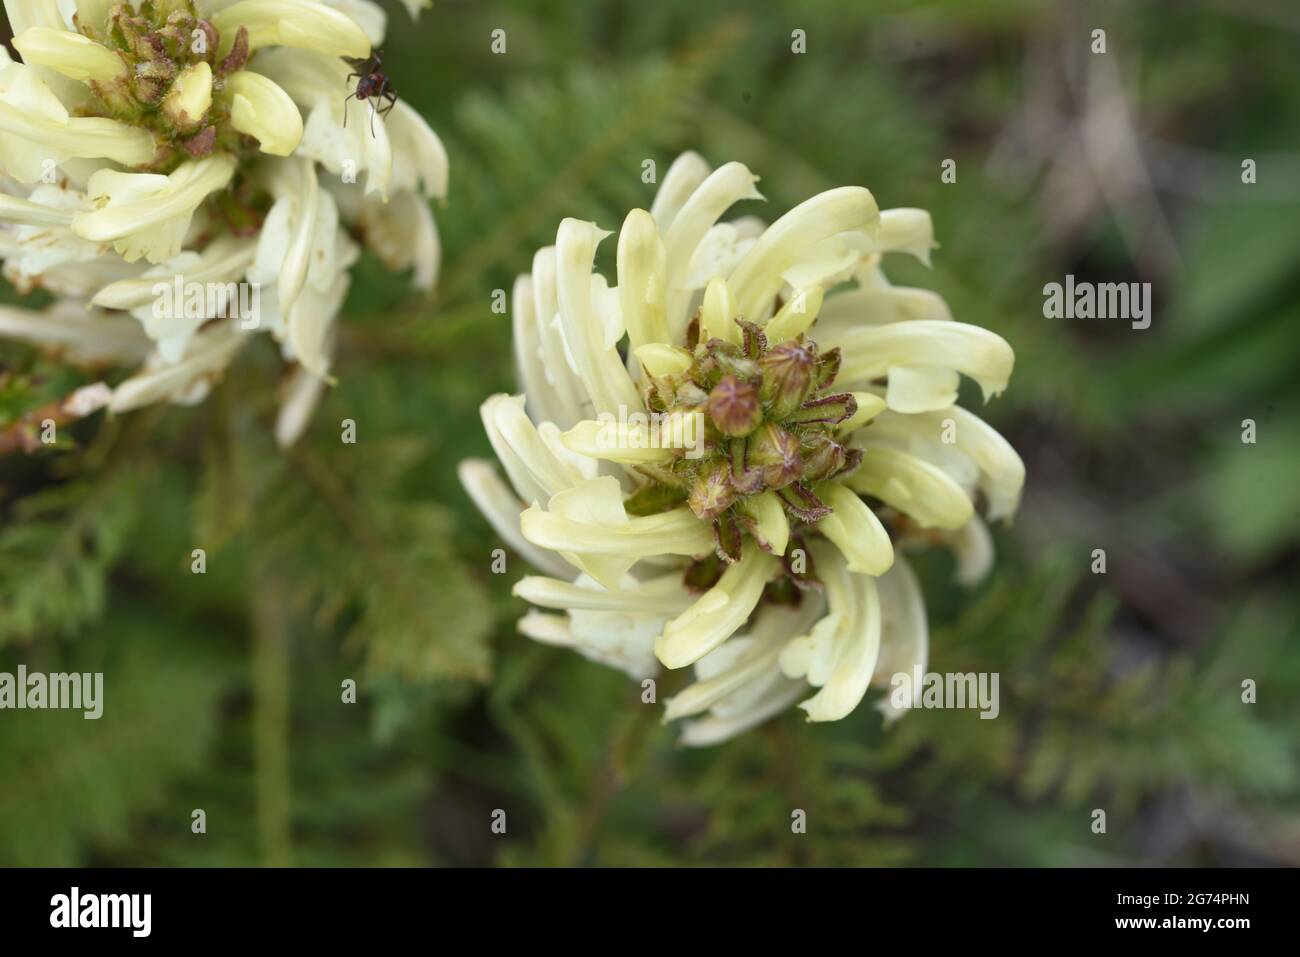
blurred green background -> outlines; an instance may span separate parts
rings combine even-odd
[[[1280,0],[1169,3],[873,2],[439,2],[416,23],[392,4],[384,63],[398,90],[441,134],[451,155],[451,197],[437,212],[445,261],[435,300],[416,299],[372,258],[358,265],[342,328],[338,378],[299,447],[279,454],[271,438],[278,361],[269,343],[247,353],[206,404],[82,422],[61,449],[0,459],[0,669],[106,671],[106,715],[91,723],[75,712],[0,712],[0,864],[877,865],[1300,864],[1300,656],[1295,651],[1300,563],[1300,143],[1300,10]],[[882,205],[930,209],[940,244],[932,269],[894,262],[892,279],[942,292],[958,319],[996,330],[1018,355],[1010,389],[987,407],[962,394],[1020,450],[1029,471],[1024,505],[1013,527],[999,530],[996,572],[970,593],[951,584],[952,560],[940,551],[919,558],[932,625],[931,668],[1001,673],[1001,717],[982,722],[970,711],[915,712],[886,732],[870,706],[835,725],[808,725],[793,711],[722,747],[686,752],[624,675],[518,636],[510,584],[526,567],[490,574],[495,538],[456,483],[457,461],[490,454],[476,411],[488,393],[512,389],[509,320],[490,307],[570,214],[616,229],[628,209],[651,203],[641,161],[664,169],[685,148],[759,172],[769,220],[815,192],[845,183],[869,186]],[[1078,278],[1153,283],[1153,326],[1043,318],[1042,285]],[[0,344],[0,425],[83,380],[28,349]],[[190,574],[192,548],[207,549],[207,575]],[[357,421],[358,445],[338,441],[343,418]],[[358,704],[340,703],[345,678],[360,683]],[[807,834],[791,834],[791,810],[807,811]],[[1090,573],[1094,548],[1107,550],[1107,574]],[[191,834],[192,809],[206,810],[207,834]],[[1107,810],[1107,834],[1091,832],[1093,808]],[[508,812],[507,835],[489,831],[496,808]],[[1107,54],[1088,51],[1096,28],[1106,30]],[[1258,182],[1241,183],[1244,158],[1257,161]],[[1256,421],[1258,442],[1242,444],[1242,420]],[[793,29],[806,31],[807,53],[791,53]],[[1258,703],[1241,703],[1246,678],[1258,683]],[[947,158],[957,160],[957,183],[939,181]],[[507,53],[490,52],[496,28],[506,30]]]

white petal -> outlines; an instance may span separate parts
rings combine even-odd
[[[280,86],[307,115],[296,155],[317,161],[331,173],[352,184],[360,173],[367,172],[365,192],[386,196],[391,190],[413,188],[412,175],[407,171],[402,182],[394,185],[394,149],[385,118],[377,115],[370,103],[347,98],[349,68],[341,59],[306,50],[274,49],[260,53],[256,60],[257,70]],[[397,121],[408,141],[416,133],[399,117]],[[424,162],[437,165],[437,157],[429,157]],[[388,119],[398,118],[399,111],[396,107]],[[428,148],[428,143],[418,141],[421,148]]]
[[[568,616],[570,631],[581,646],[578,650],[595,660],[634,663],[640,674],[633,677],[644,677],[658,672],[658,665],[653,656],[653,641],[663,628],[664,615],[628,614],[618,611],[574,609]],[[631,669],[624,667],[630,675]]]
[[[512,594],[540,607],[564,610],[589,610],[615,611],[627,614],[643,614],[664,617],[683,610],[690,604],[691,596],[682,583],[681,573],[674,573],[641,583],[628,576],[620,589],[610,590],[584,575],[573,582],[537,576],[526,576],[515,584]]]
[[[345,298],[350,282],[350,275],[345,265],[340,265],[330,286],[323,290],[310,281],[286,316],[288,352],[286,357],[295,359],[309,371],[323,379],[329,379],[329,369],[333,354],[334,324]],[[321,236],[322,244],[354,248],[346,239],[333,230]]]
[[[511,311],[516,381],[525,397],[529,412],[536,421],[553,421],[564,416],[562,404],[549,382],[540,337],[540,328],[535,316],[533,280],[531,276],[524,274],[516,277],[511,296]]]
[[[776,555],[784,555],[788,546],[790,531],[789,522],[779,496],[771,490],[747,498],[738,507],[754,520],[756,524],[753,535],[760,540],[760,544]]]
[[[463,488],[499,537],[514,551],[535,567],[553,576],[573,578],[573,570],[555,553],[535,546],[524,538],[520,531],[520,514],[523,507],[513,492],[500,477],[491,463],[473,459],[460,462],[458,473]]]
[[[882,611],[882,648],[873,684],[889,686],[894,675],[905,673],[913,684],[914,703],[919,703],[920,686],[912,682],[916,669],[924,675],[928,662],[928,622],[922,593],[909,564],[900,555],[894,566],[877,581]],[[887,723],[901,717],[907,710],[896,707],[888,693],[876,706],[884,715]]]
[[[854,431],[875,419],[886,407],[885,400],[879,395],[873,392],[853,392],[852,394],[857,405],[857,409],[851,417],[838,425],[836,429],[837,436],[841,438],[851,435]]]
[[[736,301],[725,279],[721,277],[713,277],[706,287],[699,314],[701,335],[706,339],[716,338],[734,345],[742,345],[742,330],[735,320],[739,318]]]
[[[541,547],[561,552],[567,560],[607,587],[616,588],[631,565],[643,558],[665,555],[700,555],[711,551],[714,543],[711,529],[684,507],[656,515],[629,517],[623,507],[621,486],[613,477],[603,476],[580,483],[551,497],[545,509],[535,505],[524,511],[520,521],[524,537]]]
[[[107,21],[108,15],[116,0],[73,0],[76,17],[80,23],[90,25],[99,30]],[[67,0],[52,0],[52,4],[57,10],[61,15],[60,20],[60,26],[73,27],[73,20],[69,13]]]
[[[930,262],[930,252],[934,245],[932,217],[926,210],[911,208],[897,208],[882,211],[880,215],[880,229],[875,238],[875,250],[881,252],[901,251],[910,254],[928,266]]]
[[[735,695],[737,691],[757,685],[764,686],[764,680],[775,667],[780,643],[772,641],[760,643],[750,635],[737,635],[699,660],[694,667],[696,681],[681,693],[665,702],[664,722],[674,720],[709,709]]]
[[[847,233],[830,237],[809,248],[789,267],[782,271],[781,278],[789,285],[796,288],[818,286],[830,288],[853,277],[867,254],[863,250],[869,246],[869,239],[863,233]]]
[[[864,594],[861,600],[863,607],[856,632],[847,637],[837,659],[833,674],[817,694],[799,705],[808,715],[809,721],[831,721],[840,720],[852,712],[862,700],[870,684],[880,647],[881,615],[876,583],[873,577],[858,575],[855,582]]]
[[[55,0],[5,0],[4,5],[5,14],[14,35],[20,34],[32,27],[41,26],[58,30],[65,30],[69,28],[69,22],[64,14],[60,3]]]
[[[626,327],[624,326],[617,288],[611,288],[603,275],[595,272],[591,277],[591,304],[597,318],[598,326],[602,333],[601,346],[606,350],[616,350],[626,333]]]
[[[110,284],[98,293],[92,302],[110,308],[129,309],[157,345],[158,352],[166,362],[179,362],[192,335],[208,320],[220,317],[238,318],[243,329],[255,327],[261,321],[260,288],[253,284],[237,282],[253,257],[253,241],[223,237],[210,244],[203,255],[187,250],[166,263],[149,269],[139,278]]]
[[[301,115],[290,96],[271,79],[244,68],[226,79],[226,91],[231,97],[231,124],[239,131],[257,139],[261,151],[276,156],[289,156],[296,150],[302,140],[303,126]]]
[[[97,242],[111,242],[126,261],[133,262],[142,256],[152,263],[160,263],[177,255],[195,210],[209,194],[224,187],[233,175],[237,163],[231,156],[215,155],[193,162],[185,163],[168,176],[123,173],[107,169],[95,173],[88,184],[87,195],[97,208],[76,217],[73,228],[80,237]]]
[[[104,284],[138,274],[139,270],[134,264],[128,264],[108,247],[82,240],[69,229],[59,228],[19,227],[16,233],[24,235],[22,242],[15,243],[10,235],[0,232],[0,256],[5,259],[3,276],[25,295],[39,287],[54,295],[83,300]]]
[[[571,617],[530,612],[518,622],[519,631],[528,637],[543,643],[571,649],[594,661],[622,670],[634,679],[639,680],[653,675],[658,669],[652,655],[643,651],[639,654],[629,653],[622,648],[611,649],[599,647],[584,636],[577,633]]]
[[[985,578],[991,569],[994,558],[994,549],[991,535],[985,523],[978,516],[974,516],[963,527],[945,537],[956,558],[957,564],[955,578],[958,583],[966,587],[973,587]]]
[[[670,228],[681,208],[710,173],[711,167],[700,155],[688,150],[677,157],[663,177],[650,211],[661,234]]]
[[[671,462],[676,456],[670,437],[657,427],[646,423],[633,424],[611,420],[607,421],[584,420],[562,435],[563,441],[568,449],[580,455],[628,465]]]
[[[685,349],[660,343],[648,343],[634,350],[637,360],[650,376],[659,377],[671,375],[679,375],[689,369],[693,361],[693,355]]]
[[[590,415],[592,408],[580,379],[572,366],[561,333],[557,327],[558,304],[556,251],[554,247],[545,247],[535,254],[532,266],[531,281],[534,303],[533,314],[543,370],[551,392],[551,410],[545,417],[564,429]],[[529,402],[542,393],[529,389]]]
[[[75,302],[62,300],[42,311],[0,305],[0,336],[56,352],[75,364],[112,362],[117,363],[132,363],[142,361],[149,353],[150,343],[137,322],[129,317],[87,309]]]
[[[232,48],[239,25],[247,28],[250,52],[271,45],[309,49],[337,57],[364,58],[371,54],[371,43],[362,28],[346,14],[309,0],[242,0],[216,12],[210,19],[221,36],[220,56],[224,56]]]
[[[867,446],[861,465],[842,482],[856,491],[873,496],[912,517],[923,527],[934,527],[952,530],[960,528],[971,520],[974,513],[971,501],[961,486],[940,469],[915,456],[891,448]]]
[[[34,26],[15,35],[12,43],[21,54],[25,63],[43,65],[79,82],[111,83],[125,76],[127,72],[124,62],[114,52],[85,36],[62,28]]]
[[[969,376],[978,382],[986,400],[1003,391],[1008,383],[1014,363],[1014,353],[1005,340],[991,331],[964,323],[928,320],[919,320],[875,326],[862,326],[819,340],[824,347],[840,346],[843,351],[843,361],[837,382],[843,385],[864,383],[885,375],[894,367],[947,367]]]
[[[950,406],[957,400],[960,383],[960,375],[955,369],[918,364],[910,366],[890,366],[887,371],[887,382],[886,403],[889,408],[902,413],[917,413]]]
[[[336,209],[331,198],[320,192],[314,165],[304,157],[271,164],[268,186],[289,228],[283,239],[283,256],[270,270],[273,275],[259,278],[274,279],[281,311],[287,315],[306,284],[313,250],[317,240],[318,222],[323,207],[322,196],[329,200],[329,208]],[[259,241],[259,268],[263,262],[264,250],[274,236],[275,245],[279,247],[281,234],[278,229],[268,234],[264,226],[264,235]]]
[[[666,667],[675,669],[692,664],[720,645],[746,624],[762,596],[763,589],[778,567],[777,561],[757,548],[744,549],[741,559],[728,567],[718,582],[686,611],[665,625],[663,634],[655,644],[655,654]]]
[[[0,193],[0,220],[11,223],[36,226],[68,226],[73,222],[74,214],[70,209],[58,208]]]
[[[296,443],[306,429],[323,395],[326,385],[325,381],[300,366],[294,366],[285,385],[275,427],[277,446],[287,448]]]
[[[944,409],[913,415],[904,415],[890,411],[882,412],[868,429],[857,434],[864,437],[869,434],[872,445],[890,443],[945,469],[957,481],[967,487],[975,481],[988,499],[988,515],[991,520],[1011,516],[1017,508],[1025,478],[1025,466],[1016,451],[999,433],[977,416],[958,405]]]
[[[738,702],[735,693],[746,686],[763,685],[763,678],[774,668],[778,674],[777,655],[790,636],[803,633],[820,612],[820,602],[810,596],[798,609],[769,606],[756,613],[754,625],[744,637],[734,637],[701,659],[695,666],[696,681],[665,703],[664,722],[672,721],[724,704]],[[723,713],[735,713],[734,709],[724,707]],[[751,708],[756,701],[752,699],[748,702]]]
[[[682,745],[692,747],[710,746],[722,743],[778,714],[786,709],[805,693],[807,686],[805,682],[786,679],[776,683],[768,690],[760,701],[754,703],[750,711],[743,714],[727,718],[709,717],[688,722],[684,726],[680,741]]]
[[[177,130],[192,131],[198,128],[207,115],[212,105],[213,79],[211,67],[206,61],[198,61],[182,70],[173,82],[160,107],[165,116]]]
[[[234,322],[221,322],[210,325],[192,338],[181,361],[174,364],[151,361],[144,370],[121,383],[115,388],[110,410],[115,413],[130,410],[160,401],[172,401],[184,404],[193,404],[206,396],[211,384],[219,379],[234,356],[247,340],[247,336],[241,333]]]
[[[808,248],[831,236],[852,230],[873,231],[879,224],[879,209],[871,192],[861,187],[841,187],[820,194],[795,207],[770,226],[729,278],[739,300],[741,314],[753,321],[764,316],[782,281],[781,276]]]
[[[564,444],[563,434],[553,422],[546,421],[538,424],[537,431],[542,440],[557,460],[565,464],[577,477],[577,481],[584,481],[597,477],[600,473],[597,463],[588,457],[575,453]]]
[[[71,158],[105,158],[127,166],[139,166],[151,161],[156,153],[153,137],[144,130],[106,118],[73,116],[34,68],[12,62],[0,74],[0,162],[9,176],[23,183],[37,182],[46,174],[48,161],[58,165]]]
[[[213,241],[202,253],[184,252],[166,263],[148,269],[138,278],[117,281],[99,290],[92,299],[92,304],[110,309],[129,310],[152,303],[155,297],[154,288],[159,280],[181,275],[184,281],[202,283],[214,282],[223,283],[241,276],[253,260],[256,244],[251,240],[228,237],[222,237]]]
[[[757,178],[743,163],[731,162],[714,171],[691,195],[664,234],[666,257],[665,271],[668,295],[668,314],[673,341],[678,341],[687,319],[684,313],[689,291],[685,287],[688,266],[694,253],[707,232],[732,205],[743,199],[763,199],[755,186]]]
[[[387,14],[380,5],[369,0],[322,0],[320,1],[342,13],[362,28],[373,47],[382,44],[385,35]]]
[[[796,286],[790,298],[762,328],[769,345],[774,346],[794,338],[805,332],[820,315],[824,298],[823,288],[815,285],[807,288]]]
[[[558,458],[543,440],[524,410],[524,397],[496,394],[483,403],[479,411],[490,442],[519,496],[526,501],[546,500],[582,481],[582,475],[567,462]]]
[[[681,285],[684,290],[690,291],[702,288],[715,276],[729,276],[757,241],[767,224],[753,217],[743,217],[733,221],[721,222],[710,228],[696,248],[686,269],[685,278]],[[682,325],[683,314],[675,312],[675,326]],[[742,228],[746,223],[755,224],[757,228],[751,231]],[[684,296],[678,298],[678,306],[690,300]]]
[[[411,191],[395,194],[388,203],[373,195],[367,196],[361,206],[358,223],[364,234],[366,243],[391,270],[413,269],[412,285],[416,290],[429,291],[436,285],[441,261],[441,247],[435,221],[426,201]]]
[[[591,223],[569,218],[563,221],[557,235],[557,287],[560,319],[565,341],[571,351],[584,387],[597,411],[619,416],[620,408],[625,414],[643,409],[642,401],[616,349],[604,347],[603,327],[592,302],[592,268],[597,244],[608,234]]]
[[[12,35],[16,36],[33,27],[44,27],[57,30],[71,30],[70,18],[66,17],[61,0],[5,0],[4,8]],[[86,86],[47,67],[35,65],[35,70],[64,105],[74,109],[90,101],[90,93]],[[7,72],[14,64],[6,48],[0,45],[0,72]],[[106,22],[106,12],[94,20],[98,25]],[[21,63],[16,65],[21,68],[26,69]]]
[[[819,330],[864,324],[881,325],[896,322],[923,320],[951,321],[953,317],[943,297],[929,290],[910,287],[893,286],[883,282],[831,295],[825,300],[819,316]]]
[[[815,488],[816,494],[832,509],[832,513],[818,522],[817,528],[841,550],[847,560],[849,570],[871,575],[879,575],[888,569],[894,560],[894,551],[887,532],[873,511],[852,491],[838,482],[829,482]]]
[[[835,568],[826,570],[822,575],[824,586],[829,582],[828,592],[838,589],[835,610],[818,620],[808,632],[790,640],[781,651],[779,663],[783,672],[791,678],[805,678],[816,687],[824,684],[832,673],[838,648],[848,630],[854,625],[856,604],[843,598],[847,585],[837,585],[840,578],[848,581],[842,558],[827,559],[835,562]]]
[[[407,10],[413,20],[417,19],[419,14],[423,10],[432,8],[432,0],[402,0],[403,5]]]
[[[441,199],[447,196],[449,172],[449,163],[445,147],[436,133],[430,128],[421,115],[402,100],[398,100],[385,120],[392,145],[392,186],[393,190],[416,189],[425,197]]]
[[[618,284],[617,290],[624,324],[627,329],[633,351],[647,344],[669,343],[670,339],[665,317],[665,251],[652,215],[638,208],[629,213],[620,232],[617,256]]]

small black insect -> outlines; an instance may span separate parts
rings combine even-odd
[[[386,115],[396,103],[397,97],[390,80],[382,71],[382,50],[375,49],[369,58],[344,58],[354,71],[346,78],[348,83],[357,78],[355,90],[345,98],[345,113],[344,126],[346,127],[347,117],[346,102],[354,97],[361,102],[370,99],[383,100],[385,105],[377,110],[372,106],[371,124],[373,137],[374,133],[373,121],[375,112]]]

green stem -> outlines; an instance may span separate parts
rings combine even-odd
[[[246,580],[251,631],[251,673],[255,816],[260,856],[264,866],[285,867],[293,864],[291,782],[289,749],[290,687],[290,619],[272,563],[259,559],[255,542],[249,542],[253,549]],[[254,415],[240,397],[249,394],[247,362],[235,362],[222,389],[214,396],[227,443],[216,453],[224,456],[232,497],[248,502],[254,497],[245,448],[254,441]]]
[[[589,783],[576,839],[560,862],[562,866],[579,866],[594,859],[597,844],[606,813],[611,802],[643,769],[651,745],[661,728],[663,700],[679,691],[689,683],[687,672],[665,670],[657,676],[657,703],[643,705],[625,718],[612,735],[607,758]]]
[[[276,867],[292,865],[291,800],[289,749],[289,652],[287,623],[283,607],[263,578],[261,583],[253,582],[253,637],[252,680],[254,703],[254,722],[256,815],[260,847],[264,865]]]

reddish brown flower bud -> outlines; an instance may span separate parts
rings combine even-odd
[[[710,521],[717,517],[731,505],[736,497],[736,493],[730,482],[730,464],[720,459],[706,466],[698,473],[688,498],[688,505],[697,517]]]
[[[805,438],[802,451],[804,458],[803,482],[813,483],[822,481],[839,472],[845,464],[846,458],[845,448],[824,434],[816,433]]]
[[[750,382],[728,375],[722,378],[709,394],[707,408],[712,421],[723,434],[733,437],[745,436],[754,430],[762,420],[762,411],[758,387]]]
[[[779,489],[796,480],[802,472],[803,464],[799,449],[799,440],[793,435],[774,423],[768,422],[753,434],[748,441],[746,465],[762,470],[764,485],[771,489]]]
[[[714,338],[708,340],[697,352],[696,358],[687,374],[690,379],[706,390],[710,390],[726,376],[730,375],[742,380],[758,380],[761,373],[758,363],[744,355],[739,346],[721,339]]]
[[[779,419],[788,416],[803,404],[811,389],[817,360],[816,346],[800,337],[777,346],[768,352],[760,362],[763,376],[762,398],[768,404],[772,417]]]

